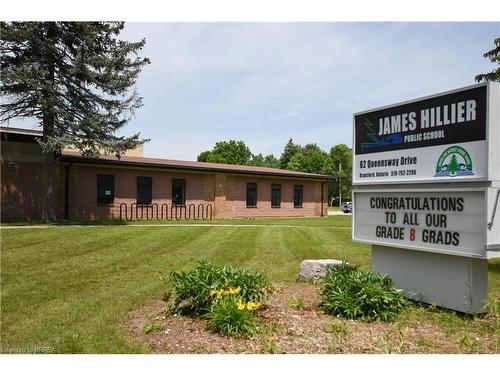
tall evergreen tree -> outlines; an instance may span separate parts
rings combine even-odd
[[[55,156],[63,147],[72,146],[80,150],[83,154],[94,156],[102,152],[120,155],[144,142],[139,137],[139,133],[129,137],[117,136],[116,132],[126,124],[142,104],[142,99],[133,88],[139,73],[150,60],[137,56],[138,51],[145,45],[145,40],[129,42],[116,39],[124,26],[124,22],[0,22],[1,83],[0,93],[4,98],[0,106],[0,123],[18,117],[36,118],[43,131],[41,142],[43,164],[42,171],[42,217],[44,221],[54,219],[53,188],[53,173]]]
[[[495,81],[500,82],[500,38],[497,38],[494,40],[495,48],[485,53],[483,57],[487,58],[493,63],[497,63],[498,67],[491,72],[484,74],[480,74],[475,77],[476,82],[487,81]]]
[[[300,149],[300,145],[298,145],[294,144],[293,140],[294,139],[290,138],[285,146],[280,158],[280,168],[284,169],[288,169],[288,164],[293,157]]]

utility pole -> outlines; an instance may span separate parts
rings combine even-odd
[[[341,173],[342,169],[341,162],[339,164],[339,208],[342,209],[341,192]]]

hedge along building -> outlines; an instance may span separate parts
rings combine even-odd
[[[143,157],[141,147],[118,159],[113,156],[103,155],[98,158],[85,157],[72,150],[63,150],[57,157],[54,176],[55,210],[57,219],[83,219],[168,218],[176,217],[207,218],[296,217],[323,216],[327,214],[328,181],[331,176],[270,168],[212,163],[169,160]],[[1,221],[36,220],[40,218],[40,207],[41,151],[36,139],[42,135],[39,131],[1,127]]]

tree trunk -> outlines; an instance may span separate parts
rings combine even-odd
[[[54,154],[51,152],[42,152],[42,187],[41,191],[42,195],[41,199],[42,205],[41,219],[44,223],[55,219],[54,200],[53,184],[54,176],[53,169],[54,171]]]
[[[55,57],[48,53],[46,62],[47,68],[46,82],[48,83],[47,88],[44,93],[44,100],[42,124],[43,124],[42,153],[42,198],[41,196],[42,205],[41,220],[44,222],[55,220],[53,184],[54,176],[54,152],[51,147],[47,145],[54,133],[55,121],[55,109],[53,103],[53,98],[55,94]],[[47,40],[53,40],[55,31],[55,22],[47,22]]]

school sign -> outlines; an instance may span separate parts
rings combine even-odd
[[[479,302],[486,294],[487,259],[500,256],[500,218],[495,219],[500,192],[500,83],[485,83],[354,114],[353,207],[353,240],[373,244],[373,267],[380,271],[389,273],[402,288],[419,292],[423,301],[469,312],[481,312],[483,308]],[[475,284],[470,291],[460,292],[449,301],[441,295],[453,295],[451,285]],[[466,304],[459,301],[464,293],[471,297]],[[470,269],[477,270],[472,278]],[[475,259],[474,266],[469,265],[471,259]],[[469,276],[463,274],[467,267]],[[444,286],[453,280],[449,288]],[[475,301],[471,303],[472,293]]]
[[[355,158],[353,178],[353,184],[431,182],[449,182],[486,180],[488,176],[487,162],[488,152],[487,126],[488,122],[487,84],[481,86],[430,97],[366,112],[362,112],[354,115],[354,132]]]

